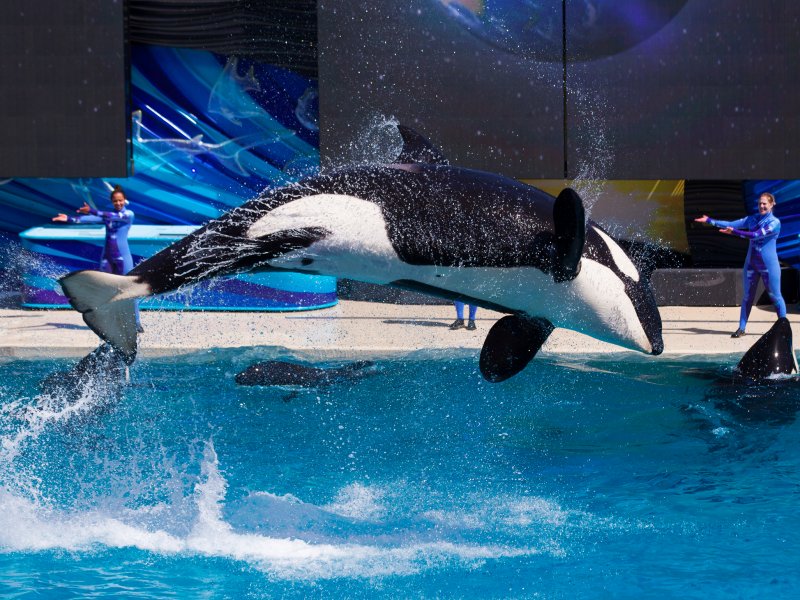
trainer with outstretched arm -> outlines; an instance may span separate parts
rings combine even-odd
[[[760,276],[763,280],[767,291],[776,308],[779,319],[786,316],[786,306],[781,294],[781,271],[777,253],[776,243],[781,227],[779,219],[771,212],[777,202],[771,193],[762,193],[759,199],[757,214],[734,221],[715,220],[705,215],[695,219],[696,222],[707,223],[720,228],[721,233],[734,235],[751,240],[743,270],[744,292],[741,308],[739,327],[730,337],[738,338],[744,335],[746,326],[754,300]]]
[[[63,213],[59,214],[51,220],[60,223],[83,224],[105,224],[105,243],[100,265],[100,271],[120,275],[125,275],[133,269],[133,260],[128,243],[128,235],[134,220],[134,212],[126,207],[127,201],[122,187],[117,184],[110,194],[110,200],[114,211],[100,211],[91,207],[86,203],[81,207],[77,209],[79,216],[69,216]],[[143,331],[139,318],[139,313],[137,308],[136,313],[136,325],[139,332]]]

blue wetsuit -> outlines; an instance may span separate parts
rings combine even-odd
[[[104,223],[106,230],[105,245],[99,270],[119,275],[126,275],[133,267],[133,259],[128,244],[128,234],[134,219],[133,211],[126,209],[118,212],[112,211],[101,211],[91,208],[89,214],[69,218],[69,223]]]
[[[454,303],[456,310],[457,319],[463,320],[463,315],[465,303],[458,301],[454,301]],[[477,306],[469,305],[469,320],[474,321],[476,316]]]
[[[755,298],[758,282],[760,276],[775,307],[779,318],[786,316],[786,306],[781,294],[781,272],[777,254],[776,242],[781,228],[779,219],[770,212],[765,215],[758,214],[734,221],[708,220],[710,224],[721,228],[732,227],[734,235],[751,240],[749,246],[743,272],[744,294],[741,307],[739,328],[744,331]]]

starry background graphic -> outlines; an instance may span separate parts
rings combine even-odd
[[[482,2],[475,0],[413,0],[399,7],[396,3],[320,0],[319,9],[322,158],[342,155],[377,115],[393,117],[437,141],[454,163],[522,178],[651,179],[667,178],[728,179],[791,178],[799,168],[800,114],[798,64],[800,53],[800,5],[780,0],[748,0],[733,4],[698,1],[566,1],[566,38],[560,37],[562,2]],[[566,39],[567,63],[557,60],[563,51],[562,39]]]

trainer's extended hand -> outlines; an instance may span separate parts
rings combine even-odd
[[[725,227],[727,228],[719,229],[720,233],[727,234],[732,234],[733,232],[733,228],[731,227]]]
[[[704,215],[693,220],[696,222],[705,223],[707,223],[709,219],[710,218],[706,215]]]
[[[58,215],[52,218],[53,223],[54,222],[68,222],[68,217],[66,214],[60,213]]]
[[[82,214],[89,214],[91,209],[91,207],[87,204],[89,203],[84,202],[83,206],[77,209],[77,213],[78,212]]]

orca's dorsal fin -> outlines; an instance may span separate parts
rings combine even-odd
[[[555,327],[545,318],[526,318],[515,315],[509,315],[498,320],[488,334],[481,351],[479,364],[481,372],[485,379],[493,383],[499,382],[509,378],[521,371],[536,354]]]
[[[795,358],[791,325],[787,318],[783,317],[777,320],[770,329],[759,338],[745,354],[737,365],[736,370],[739,374],[750,379],[759,380],[778,374],[788,375],[797,372],[797,363]]]
[[[553,268],[554,281],[558,283],[574,279],[578,273],[585,240],[585,210],[580,196],[572,188],[564,188],[558,196],[553,207],[553,214],[555,241],[555,258]]]
[[[408,127],[401,125],[396,125],[403,141],[403,147],[395,162],[399,164],[409,164],[418,163],[429,164],[450,165],[449,161],[445,157],[431,142],[414,130]]]

